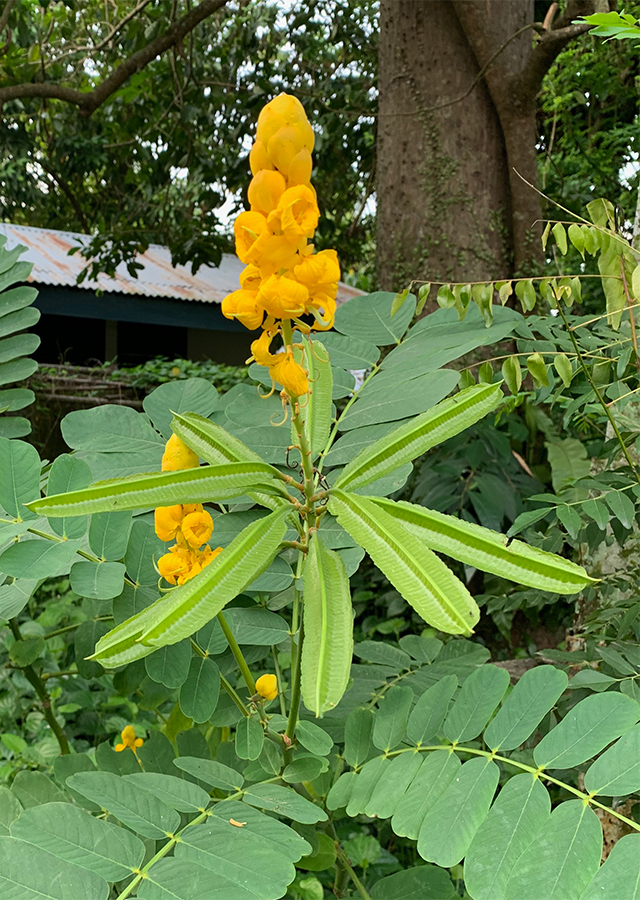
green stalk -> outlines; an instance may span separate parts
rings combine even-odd
[[[66,735],[55,718],[53,711],[51,699],[45,687],[45,684],[32,665],[29,665],[24,667],[20,667],[25,676],[34,688],[41,703],[44,717],[55,736],[58,742],[61,754],[66,755],[70,754],[70,749]],[[16,641],[21,641],[22,637],[16,618],[9,619],[9,626]]]
[[[337,843],[336,848],[336,853],[337,857],[353,882],[362,900],[371,900],[371,897],[353,869],[345,852],[341,846]]]
[[[219,612],[217,617],[232,653],[238,665],[251,696],[256,695],[256,686],[246,661],[234,636],[222,612]]]

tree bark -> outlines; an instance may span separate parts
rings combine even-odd
[[[378,279],[382,288],[398,290],[413,280],[487,281],[532,272],[541,261],[541,207],[535,187],[537,183],[536,130],[536,100],[544,75],[566,44],[589,29],[588,23],[571,24],[577,16],[609,10],[609,0],[570,0],[565,12],[554,21],[552,9],[544,24],[533,22],[534,0],[381,0],[378,163]]]
[[[508,272],[509,241],[505,241],[505,227],[510,218],[509,194],[505,178],[506,158],[499,120],[486,86],[482,81],[462,102],[439,109],[430,109],[465,92],[480,70],[449,0],[382,0],[380,15],[379,63],[379,119],[377,144],[378,276],[381,287],[395,290],[406,286],[411,279],[438,280],[482,280],[490,271],[495,277]]]

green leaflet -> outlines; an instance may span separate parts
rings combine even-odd
[[[536,834],[546,825],[550,812],[550,796],[540,782],[529,774],[523,773],[508,780],[476,834],[467,853],[464,865],[465,886],[475,900],[504,900],[506,885],[521,855],[535,839]]]
[[[305,405],[300,408],[301,417],[306,427],[312,452],[312,458],[316,458],[327,442],[331,428],[332,414],[333,375],[328,351],[320,341],[312,342],[302,336],[304,348],[304,367],[308,370],[309,390]],[[292,443],[297,444],[297,435],[292,424]],[[301,362],[301,352],[295,351],[297,361]]]
[[[343,488],[361,487],[421,455],[431,448],[454,436],[478,421],[492,411],[502,399],[502,392],[499,385],[474,385],[441,402],[431,409],[405,423],[360,452],[346,467],[336,481],[336,487]],[[403,402],[400,396],[398,402]]]
[[[175,413],[170,427],[200,458],[212,465],[218,465],[228,462],[263,462],[262,458],[238,438],[209,419],[195,413],[186,413],[182,415]],[[273,509],[283,502],[279,497],[259,492],[249,492],[251,497],[263,505]]]
[[[578,900],[598,870],[602,847],[602,831],[598,818],[592,809],[579,800],[571,800],[560,803],[518,860],[505,886],[504,900],[539,900],[543,897],[547,900]]]
[[[184,585],[168,593],[138,614],[128,619],[99,640],[94,657],[106,668],[113,668],[146,656],[159,647],[175,643],[192,634],[217,615],[226,604],[245,589],[271,562],[277,553],[286,530],[285,517],[289,510],[279,510],[250,524],[199,574]]]
[[[309,552],[305,561],[304,572],[304,639],[302,653],[301,687],[305,705],[319,717],[337,705],[346,690],[348,681],[353,648],[353,631],[351,597],[348,579],[343,561],[337,553],[326,548],[318,534],[314,533],[311,539]]]
[[[49,517],[58,517],[116,510],[137,509],[186,503],[200,503],[212,500],[223,500],[238,497],[250,489],[259,487],[275,493],[284,489],[274,476],[281,477],[273,467],[263,462],[241,462],[131,477],[127,479],[98,483],[86,489],[66,493],[33,501],[28,506],[31,510]]]
[[[428,547],[436,552],[443,553],[466,564],[521,584],[547,591],[564,594],[576,592],[594,582],[581,567],[557,555],[535,548],[516,540],[510,540],[505,536],[482,526],[404,501],[395,502],[384,498],[372,498],[375,504],[399,521]]]
[[[400,523],[368,498],[332,489],[329,502],[329,511],[337,517],[338,521],[367,552],[389,580],[426,622],[443,631],[455,634],[469,634],[479,619],[479,610],[469,592],[440,559]]]

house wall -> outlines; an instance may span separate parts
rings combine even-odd
[[[42,318],[34,329],[41,337],[42,343],[36,355],[37,361],[50,363],[63,361],[80,365],[116,360],[121,364],[136,365],[158,356],[183,357],[195,360],[211,359],[217,362],[243,364],[249,354],[252,337],[240,324],[223,318],[218,304],[104,293],[99,295],[87,290],[34,284],[40,292],[35,304],[42,312]]]

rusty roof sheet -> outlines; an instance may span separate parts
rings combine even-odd
[[[244,266],[236,256],[224,253],[220,267],[201,267],[194,276],[186,266],[172,266],[170,250],[160,245],[150,245],[147,251],[136,258],[143,266],[136,277],[130,276],[124,264],[118,265],[114,278],[102,273],[94,280],[85,279],[81,284],[76,283],[78,276],[87,264],[87,259],[79,253],[69,256],[70,249],[87,243],[91,239],[84,234],[0,223],[0,234],[6,237],[8,250],[20,243],[28,249],[21,258],[34,264],[28,280],[33,283],[77,288],[92,291],[98,289],[109,292],[212,303],[220,303],[225,296],[239,287],[239,275]],[[341,282],[338,291],[338,305],[363,292]]]

